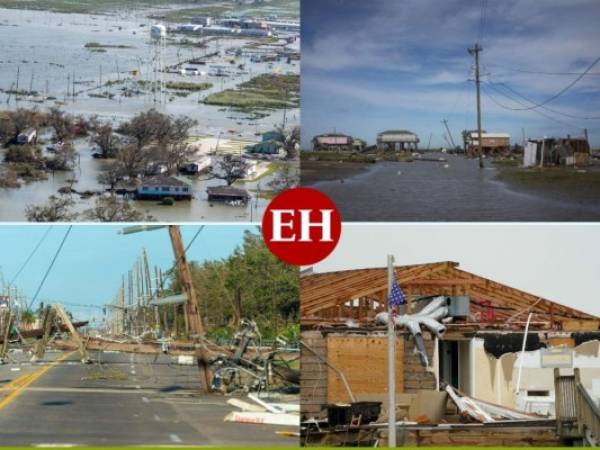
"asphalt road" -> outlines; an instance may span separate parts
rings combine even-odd
[[[197,367],[178,364],[177,358],[166,355],[154,356],[117,353],[91,354],[94,364],[82,365],[75,353],[48,352],[42,362],[30,363],[26,354],[11,354],[13,361],[0,367],[0,445],[24,446],[73,445],[176,445],[213,446],[221,445],[242,446],[298,446],[297,438],[281,437],[275,432],[287,430],[281,426],[228,423],[222,420],[234,408],[226,403],[226,398],[218,394],[200,395]]]

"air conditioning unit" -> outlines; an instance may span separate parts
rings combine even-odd
[[[447,296],[448,306],[448,315],[451,317],[459,317],[461,318],[468,317],[470,313],[470,296]]]

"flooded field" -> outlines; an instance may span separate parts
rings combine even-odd
[[[262,134],[285,122],[288,128],[299,124],[299,108],[238,110],[227,107],[207,105],[201,102],[210,94],[234,87],[264,73],[299,73],[299,61],[256,62],[243,50],[264,43],[252,38],[192,37],[169,33],[164,45],[158,46],[150,38],[150,26],[157,22],[148,18],[152,10],[131,10],[101,15],[68,14],[10,9],[0,9],[0,90],[0,111],[21,108],[45,110],[55,105],[73,115],[97,115],[99,119],[117,124],[151,108],[172,116],[185,115],[199,122],[190,133],[199,136],[210,136],[254,142],[260,141]],[[45,181],[28,183],[20,188],[0,190],[0,215],[3,220],[24,220],[24,205],[43,203],[70,179],[77,178],[76,189],[101,189],[96,178],[106,166],[106,161],[91,158],[94,147],[83,139],[75,143],[80,156],[80,163],[75,173],[55,173]],[[147,211],[158,220],[248,220],[260,217],[267,201],[255,198],[245,207],[210,204],[206,201],[206,186],[224,183],[201,176],[189,179],[195,189],[195,199],[168,207],[152,202],[135,202],[138,209]],[[210,55],[200,76],[161,72],[156,68],[173,66]],[[160,80],[165,85],[169,82],[211,83],[212,87],[205,90],[181,93],[166,89],[139,89]],[[243,187],[251,193],[268,185],[270,175],[255,183],[237,182],[236,187]],[[21,95],[18,99],[10,91],[18,90],[36,91],[34,96]],[[78,208],[85,209],[93,200],[77,199]],[[214,67],[226,67],[226,76],[216,76]],[[180,42],[184,37],[195,45],[185,45]]]
[[[516,191],[505,184],[495,180],[496,169],[487,163],[484,170],[478,169],[476,160],[468,160],[461,156],[440,154],[431,155],[445,158],[447,162],[416,161],[412,162],[380,162],[370,165],[363,173],[348,178],[326,181],[320,181],[310,184],[330,196],[336,203],[344,220],[351,221],[563,221],[590,221],[600,219],[600,201],[581,201],[544,197]]]

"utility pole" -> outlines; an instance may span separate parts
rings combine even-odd
[[[205,334],[195,290],[193,285],[191,273],[186,257],[180,230],[179,226],[175,225],[169,225],[168,227],[174,253],[176,260],[176,264],[181,280],[183,290],[187,298],[184,307],[184,315],[186,318],[186,334],[198,337],[202,340]],[[209,392],[211,388],[211,375],[208,365],[208,361],[203,348],[204,343],[201,341],[197,356],[197,360],[204,391]]]
[[[443,119],[442,122],[444,124],[451,142],[452,148],[452,150],[455,150],[456,146],[449,128],[447,123],[447,119]]]
[[[479,164],[479,168],[482,169],[483,167],[482,139],[481,118],[480,86],[480,77],[479,58],[479,54],[483,49],[480,45],[476,43],[473,48],[468,49],[469,54],[475,56],[475,71],[476,93],[477,115],[478,148]]]
[[[187,316],[186,331],[189,334],[204,337],[205,331],[202,323],[195,290],[193,286],[191,272],[186,257],[182,239],[179,227],[171,224],[168,228],[176,261],[176,266],[180,274],[183,291],[186,294],[187,300],[184,306],[185,315]]]
[[[175,258],[175,264],[180,276],[183,291],[186,297],[186,301],[184,304],[184,315],[186,319],[186,333],[188,337],[193,337],[197,347],[196,355],[203,392],[210,392],[211,388],[211,375],[205,348],[205,332],[201,317],[197,296],[193,285],[191,273],[187,260],[179,226],[175,225],[169,225],[168,228],[171,242]],[[165,226],[138,225],[129,227],[123,230],[121,234],[128,234],[140,231],[162,228]],[[175,325],[177,320],[175,316]]]
[[[125,332],[126,317],[125,300],[125,277],[123,274],[121,288],[119,294],[119,312],[118,316],[119,324],[118,326],[119,334],[124,334]]]
[[[16,81],[15,96],[15,100],[17,105],[18,105],[19,95],[19,86],[20,70],[20,66],[18,66],[17,69]]]

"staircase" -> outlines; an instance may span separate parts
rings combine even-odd
[[[559,436],[564,440],[581,441],[583,445],[597,447],[600,441],[600,408],[591,397],[581,382],[579,369],[575,368],[573,374],[568,375],[560,374],[559,369],[555,369],[554,372],[556,395],[556,411],[557,431]]]

